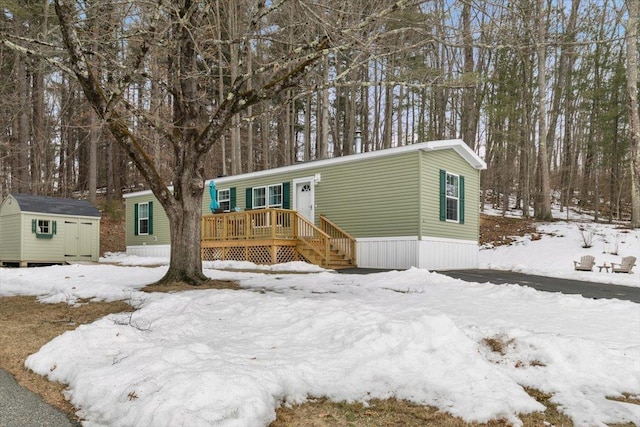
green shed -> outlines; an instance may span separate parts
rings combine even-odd
[[[486,169],[486,163],[460,139],[419,143],[382,150],[296,164],[268,170],[214,179],[218,203],[223,211],[250,210],[269,208],[292,209],[318,226],[321,214],[356,239],[356,263],[358,267],[403,269],[413,267],[432,269],[457,269],[478,267],[480,192],[480,171]],[[170,240],[168,220],[161,206],[149,190],[126,195],[126,253],[143,256],[170,256]],[[202,214],[210,214],[211,195],[205,190]]]
[[[0,265],[28,266],[34,264],[49,264],[85,261],[99,261],[100,212],[86,200],[67,199],[14,193],[7,196],[0,205]]]

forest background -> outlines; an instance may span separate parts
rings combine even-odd
[[[198,89],[222,104],[230,85],[242,75],[254,75],[259,86],[260,69],[284,67],[296,47],[312,45],[319,35],[335,41],[339,31],[343,48],[327,49],[294,84],[234,114],[203,162],[205,178],[256,171],[311,160],[353,154],[358,137],[365,152],[430,140],[461,138],[487,161],[488,169],[482,176],[482,192],[504,210],[531,206],[534,215],[545,216],[544,194],[552,194],[563,207],[573,203],[595,210],[596,220],[629,220],[633,209],[633,158],[638,156],[630,110],[633,58],[636,67],[635,94],[637,100],[637,0],[529,0],[398,2],[388,0],[318,1],[239,1],[199,3],[207,4],[208,30],[190,33],[204,60],[197,67],[207,72]],[[88,102],[76,77],[58,67],[67,60],[57,17],[50,0],[1,0],[0,31],[0,191],[69,197],[83,191],[92,202],[101,193],[118,204],[123,193],[150,187],[148,182]],[[85,39],[86,57],[98,64],[106,57],[121,67],[100,68],[100,78],[106,85],[130,77],[121,94],[131,108],[145,113],[124,118],[167,186],[175,177],[176,152],[162,133],[149,131],[149,121],[175,121],[175,97],[162,90],[172,78],[171,45],[156,45],[146,53],[136,75],[127,74],[126,62],[141,57],[134,44],[147,15],[152,15],[161,1],[74,1]],[[374,16],[385,23],[380,26],[363,25]],[[379,12],[407,3],[394,15]],[[252,38],[248,41],[246,28],[252,28]],[[343,42],[349,32],[353,41]],[[359,50],[358,40],[367,47]]]

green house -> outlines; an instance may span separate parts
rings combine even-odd
[[[98,261],[100,244],[100,215],[97,209],[87,201],[21,194],[9,194],[0,205],[0,265],[26,266],[32,264],[48,264],[85,261]]]
[[[364,268],[404,269],[412,267],[435,269],[476,268],[478,263],[480,171],[486,169],[486,163],[461,140],[445,140],[420,143],[377,151],[360,153],[342,157],[301,163],[274,169],[214,179],[218,203],[223,211],[253,210],[267,208],[292,209],[317,225],[321,214],[356,239],[357,266]],[[127,254],[168,257],[170,250],[169,224],[161,206],[149,190],[126,195],[126,238]],[[209,215],[211,199],[209,191],[204,191],[203,213]]]

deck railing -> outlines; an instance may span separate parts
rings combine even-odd
[[[320,213],[320,229],[328,235],[329,235],[331,241],[331,245],[339,250],[351,261],[355,261],[356,257],[356,240],[348,233],[336,224],[334,223],[325,216]]]
[[[245,258],[250,259],[251,251],[228,250],[228,248],[242,246],[246,248],[252,245],[269,245],[275,247],[285,245],[294,245],[300,253],[313,258],[314,262],[322,266],[328,266],[331,258],[331,247],[334,241],[330,235],[293,210],[270,208],[254,210],[224,213],[202,216],[202,247],[214,247],[223,248],[218,252],[223,257],[245,253]],[[278,257],[275,248],[269,258],[274,262]],[[339,237],[337,248],[344,246]]]
[[[330,251],[331,245],[330,236],[325,233],[320,229],[305,218],[296,212],[297,219],[296,236],[299,245],[299,249],[307,249],[313,253],[321,266],[328,266],[330,259]]]
[[[262,209],[258,210],[225,213],[202,216],[202,241],[216,241],[258,239],[294,239],[296,234],[295,230],[296,222],[296,212],[291,210],[277,209]]]

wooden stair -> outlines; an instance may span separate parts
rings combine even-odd
[[[329,259],[325,265],[323,257],[317,254],[316,252],[309,248],[301,246],[297,247],[298,254],[304,258],[307,262],[318,265],[325,268],[334,269],[342,269],[355,267],[354,262],[346,256],[343,252],[331,245]]]

